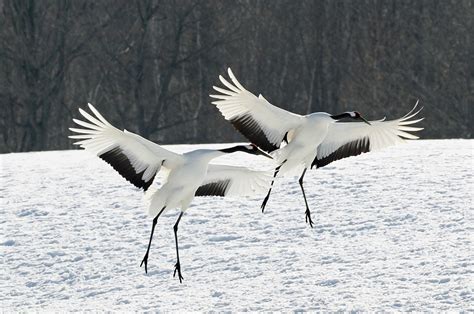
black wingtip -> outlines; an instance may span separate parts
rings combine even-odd
[[[222,181],[212,182],[202,185],[196,190],[195,195],[196,196],[221,196],[221,197],[225,196],[228,190],[231,181],[229,180],[220,180]]]
[[[350,142],[340,147],[335,151],[329,155],[323,158],[319,159],[316,157],[312,163],[311,168],[315,165],[317,169],[325,166],[329,164],[334,161],[338,160],[352,156],[356,156],[370,151],[370,141],[368,137],[366,137]]]
[[[261,149],[267,152],[272,152],[280,147],[270,142],[256,120],[249,114],[244,114],[233,118],[229,120],[235,128],[237,130],[250,140],[251,142],[255,144]]]
[[[116,147],[101,154],[99,157],[109,164],[123,177],[138,188],[143,188],[146,192],[151,185],[156,175],[156,172],[150,180],[146,181],[142,179],[145,170],[139,173],[136,173],[127,156],[123,152],[119,146]]]

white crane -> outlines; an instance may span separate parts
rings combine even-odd
[[[410,126],[424,119],[411,119],[420,112],[422,108],[415,112],[418,102],[410,112],[401,118],[389,121],[384,119],[370,122],[365,119],[357,112],[347,112],[337,115],[332,115],[322,112],[312,113],[304,116],[292,113],[272,105],[261,94],[257,97],[242,86],[229,68],[228,73],[232,83],[219,75],[219,79],[226,88],[213,87],[219,94],[210,96],[218,100],[212,102],[220,111],[226,120],[230,121],[237,130],[241,132],[244,136],[263,150],[272,154],[278,164],[274,173],[274,178],[280,173],[284,173],[292,169],[302,166],[303,170],[299,180],[306,207],[306,221],[313,227],[313,222],[303,186],[303,180],[307,169],[313,167],[320,168],[336,160],[372,151],[403,142],[403,139],[417,139],[418,137],[408,133],[422,130],[422,128]],[[273,181],[261,207],[263,213],[270,195]],[[340,122],[343,117],[363,122]]]
[[[272,174],[265,171],[255,171],[242,167],[208,164],[212,159],[229,153],[240,152],[271,157],[253,145],[240,145],[220,150],[200,149],[181,154],[172,152],[138,135],[126,130],[122,131],[110,124],[90,103],[90,109],[95,117],[80,108],[79,111],[88,122],[73,119],[74,122],[84,128],[69,128],[74,132],[80,134],[68,136],[79,140],[75,144],[95,154],[108,163],[122,176],[137,187],[147,191],[159,171],[164,168],[166,178],[159,189],[147,195],[149,216],[153,218],[151,233],[146,253],[140,265],[144,265],[147,273],[148,257],[154,230],[160,215],[166,210],[180,208],[181,212],[174,226],[177,260],[173,276],[178,272],[178,279],[182,282],[177,235],[178,225],[184,212],[189,206],[195,196],[241,196],[264,192],[269,186]]]

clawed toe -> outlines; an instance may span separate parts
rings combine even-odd
[[[145,267],[145,271],[147,274],[147,268],[148,254],[145,254],[145,255],[140,265],[140,267],[142,267],[144,263]]]
[[[306,210],[305,215],[306,213],[306,223],[309,223],[311,228],[313,228],[313,222],[311,218],[311,214],[309,210]]]
[[[173,275],[174,278],[176,275],[177,272],[178,274],[178,278],[181,284],[183,279],[184,279],[181,273],[180,263],[179,262],[175,264],[175,269]]]

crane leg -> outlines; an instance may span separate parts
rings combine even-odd
[[[307,168],[305,168],[299,180],[299,182],[303,195],[306,207],[305,216],[306,214],[306,222],[310,224],[311,227],[313,227],[313,222],[311,218],[311,214],[307,201],[303,185],[303,181]]]
[[[175,265],[175,271],[174,269],[173,277],[175,277],[176,273],[177,271],[178,273],[178,277],[181,284],[184,278],[182,277],[180,263],[178,245],[178,239],[177,237],[178,225],[184,212],[181,212],[173,228],[174,229],[176,248],[177,258],[177,262]]]
[[[141,268],[144,263],[145,266],[145,271],[147,274],[147,267],[149,252],[151,245],[152,240],[155,227],[157,223],[157,221],[159,217],[166,207],[166,206],[162,208],[162,209],[158,214],[153,220],[152,224],[152,228],[150,236],[149,242],[146,253],[140,265]]]
[[[262,212],[263,214],[266,205],[269,199],[270,195],[274,182],[275,179],[279,171],[282,166],[286,161],[285,159],[279,166],[275,168],[275,170],[272,182],[271,183],[269,190],[266,196],[263,201],[261,206]]]

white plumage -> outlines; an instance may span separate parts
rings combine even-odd
[[[148,248],[142,263],[147,271],[147,260],[154,229],[158,218],[166,209],[181,208],[181,213],[175,225],[175,237],[177,231],[177,227],[183,213],[189,206],[195,196],[246,196],[262,193],[268,188],[272,175],[267,171],[256,171],[241,167],[222,165],[208,165],[211,160],[225,154],[239,151],[259,155],[268,155],[253,145],[239,145],[222,150],[202,149],[180,154],[172,152],[134,133],[120,130],[111,125],[90,103],[90,109],[95,117],[80,108],[80,113],[87,121],[73,119],[74,122],[84,128],[69,128],[77,134],[69,137],[80,141],[73,143],[95,154],[107,162],[125,178],[134,185],[147,191],[162,168],[166,169],[161,188],[147,192],[147,212],[153,219],[152,231]],[[179,255],[177,250],[178,260],[176,267],[180,281],[182,280],[179,261]],[[176,246],[178,251],[177,237]]]
[[[296,129],[303,121],[303,117],[292,113],[272,105],[261,95],[258,97],[246,90],[237,80],[229,67],[228,73],[234,85],[230,83],[221,76],[218,77],[221,81],[229,90],[223,89],[215,86],[212,88],[223,94],[213,95],[210,96],[219,100],[213,102],[221,112],[226,120],[232,121],[243,120],[243,124],[249,128],[257,127],[265,134],[265,139],[258,139],[256,133],[253,137],[253,142],[268,151],[271,146],[278,147],[282,141],[285,135],[288,130]],[[239,131],[243,132],[240,128]]]
[[[299,181],[306,204],[306,219],[312,227],[312,222],[303,187],[303,179],[307,169],[314,167],[318,168],[340,159],[383,148],[404,142],[404,139],[415,139],[419,138],[409,132],[421,131],[422,128],[410,126],[424,119],[413,119],[421,110],[416,111],[418,101],[410,112],[402,118],[388,121],[384,119],[370,122],[366,120],[357,112],[348,112],[338,115],[332,115],[322,112],[312,113],[304,116],[292,113],[272,105],[261,94],[257,97],[242,86],[229,68],[228,73],[232,84],[220,75],[219,79],[227,89],[219,87],[213,87],[219,94],[209,95],[217,100],[212,102],[220,111],[226,120],[230,121],[234,126],[238,130],[252,142],[275,157],[279,167],[275,168],[274,178],[279,173],[284,173],[302,166],[304,169]],[[271,187],[261,207],[263,211],[270,195]],[[359,120],[363,122],[339,122],[344,118]]]
[[[207,174],[202,184],[203,185],[216,183],[228,180],[229,181],[229,185],[226,191],[226,196],[232,197],[243,196],[252,196],[267,190],[269,186],[271,175],[268,171],[256,171],[243,167],[210,164],[208,168]]]

